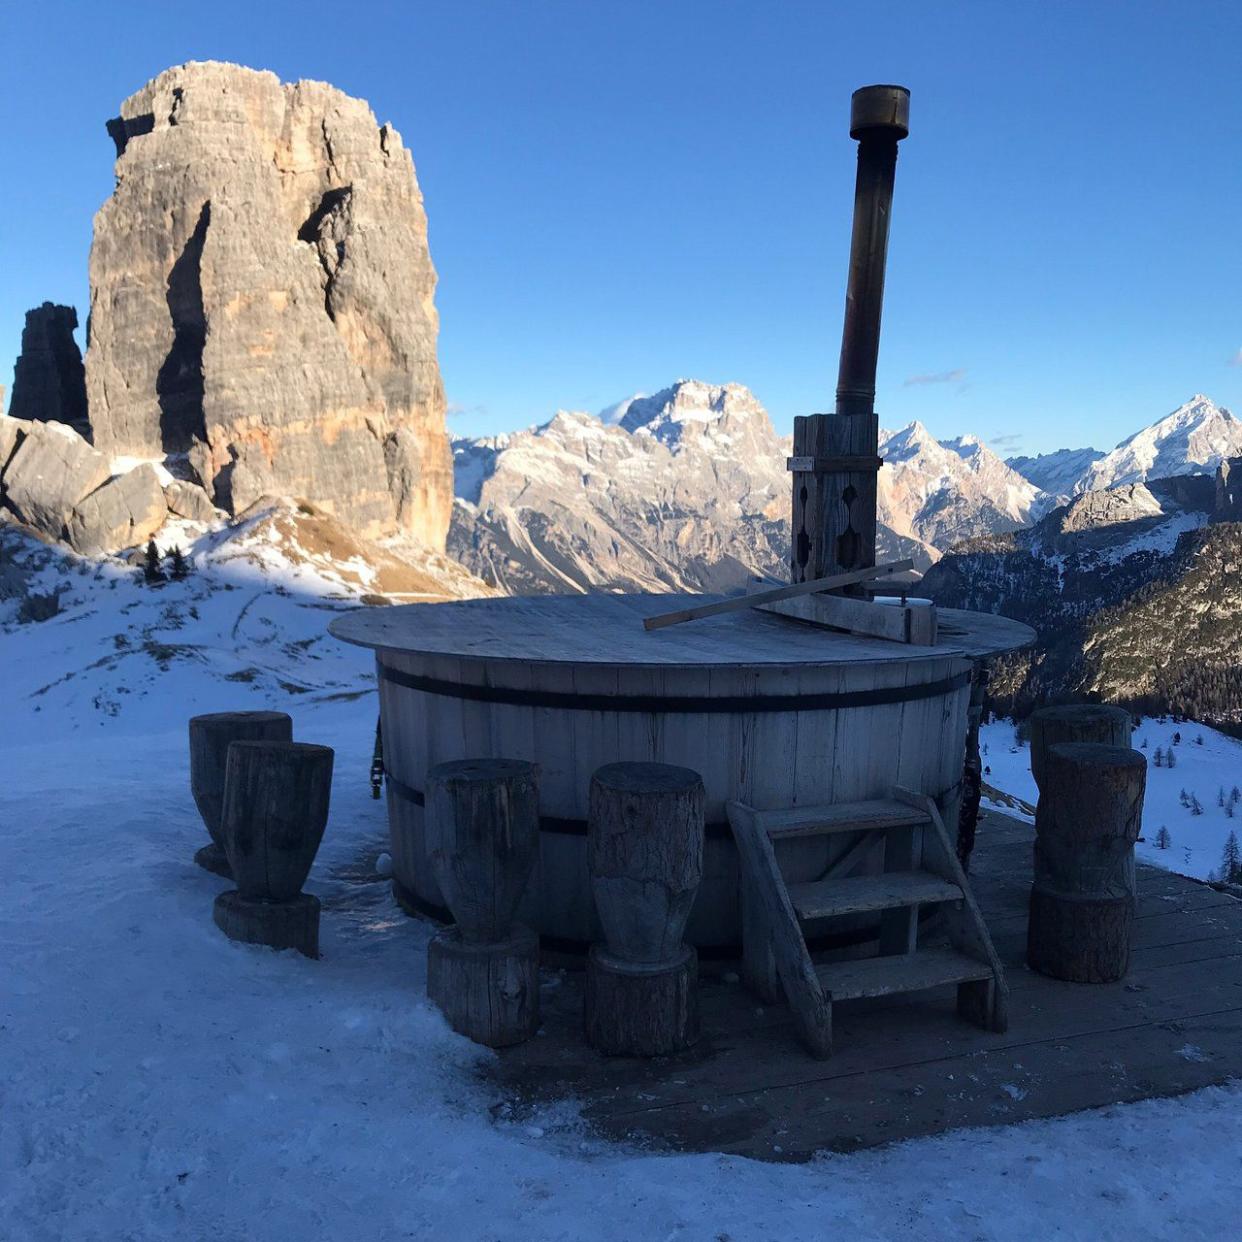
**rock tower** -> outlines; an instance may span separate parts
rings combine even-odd
[[[153,457],[180,454],[217,504],[237,513],[266,492],[306,497],[369,535],[405,530],[442,549],[452,504],[452,468],[436,352],[435,273],[428,250],[426,217],[410,154],[391,125],[378,125],[367,104],[321,82],[282,83],[274,74],[213,61],[169,68],[130,98],[107,128],[117,147],[116,189],[97,214],[90,263],[91,301],[85,373],[94,443],[106,453]]]
[[[89,438],[89,429],[82,357],[73,334],[79,323],[75,308],[46,302],[26,313],[20,354],[16,362],[10,413],[11,417],[63,423]],[[0,391],[0,409],[3,395]]]

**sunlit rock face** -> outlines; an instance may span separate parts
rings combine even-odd
[[[210,61],[169,68],[128,100],[107,127],[117,147],[116,189],[97,215],[90,263],[91,305],[86,371],[93,440],[103,452],[144,457],[181,455],[216,504],[237,513],[265,493],[304,496],[369,535],[401,531],[443,548],[452,502],[452,462],[444,424],[444,394],[436,356],[435,273],[428,250],[426,217],[410,154],[390,125],[378,125],[367,104],[321,82],[282,83],[274,74]]]

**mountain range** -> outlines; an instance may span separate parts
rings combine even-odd
[[[511,593],[584,590],[731,591],[757,579],[784,579],[788,557],[789,477],[784,468],[791,441],[778,435],[759,399],[742,385],[680,380],[657,393],[623,400],[599,413],[561,411],[543,425],[499,437],[454,439],[456,495],[448,541],[448,552],[491,585]],[[1107,453],[1085,448],[1004,461],[974,435],[939,441],[920,423],[881,433],[880,451],[885,461],[878,480],[879,555],[912,557],[923,571],[957,543],[1029,527],[1074,495],[1151,478],[1210,472],[1222,457],[1242,455],[1242,420],[1198,395]]]

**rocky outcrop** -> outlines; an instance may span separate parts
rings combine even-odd
[[[82,356],[73,334],[78,325],[76,309],[46,302],[26,313],[20,353],[15,366],[10,416],[26,420],[54,421],[70,426],[88,439],[90,434]]]
[[[22,522],[54,538],[61,538],[77,504],[110,478],[109,460],[71,429],[58,423],[21,422],[16,431],[17,443],[0,480],[4,503]]]
[[[1242,455],[1222,461],[1218,468],[1215,483],[1214,517],[1216,521],[1242,522]]]
[[[410,155],[391,126],[379,126],[367,105],[321,82],[282,84],[275,75],[218,63],[191,63],[166,71],[124,103],[108,129],[117,145],[117,189],[97,215],[90,264],[92,299],[86,378],[95,442],[109,453],[149,457],[182,453],[215,503],[237,513],[268,492],[306,497],[370,535],[400,530],[442,548],[452,501],[452,472],[436,351],[435,273],[428,250],[425,214]]]
[[[214,522],[219,516],[206,493],[200,486],[180,480],[174,480],[163,488],[165,501],[169,512],[176,516],[195,521],[207,523]]]
[[[115,477],[84,498],[74,509],[66,525],[68,542],[78,551],[89,556],[144,544],[166,520],[168,511],[159,478],[153,465],[143,463],[125,474]]]

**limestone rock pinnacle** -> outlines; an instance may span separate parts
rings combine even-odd
[[[116,189],[97,214],[90,262],[91,300],[86,376],[94,443],[105,453],[146,458],[182,453],[214,502],[237,514],[264,493],[305,497],[370,536],[402,529],[442,549],[452,503],[452,464],[444,422],[444,395],[436,357],[435,273],[428,250],[426,217],[411,158],[394,129],[378,125],[367,104],[321,82],[281,83],[274,74],[209,61],[169,68],[128,100],[107,127],[117,146]]]

